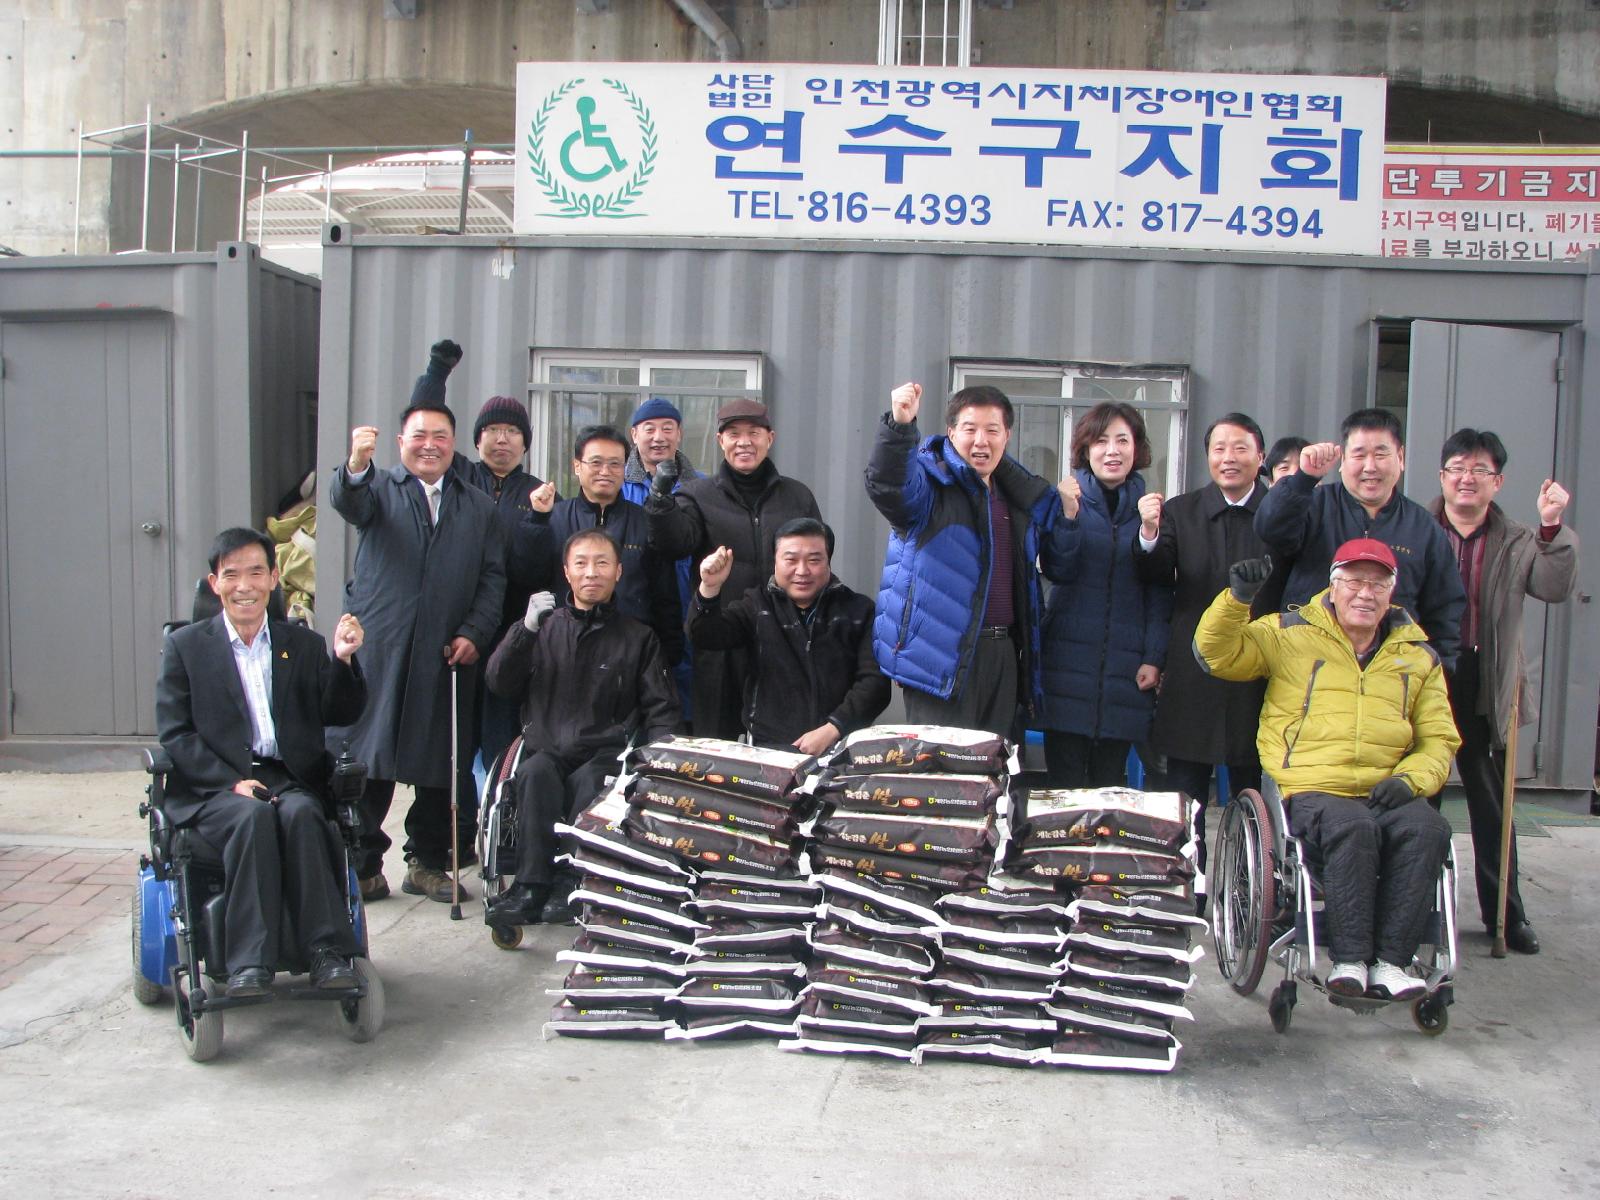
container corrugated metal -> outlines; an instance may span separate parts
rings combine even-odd
[[[1188,487],[1207,477],[1197,435],[1211,419],[1238,408],[1254,414],[1271,438],[1287,433],[1333,434],[1344,414],[1372,402],[1379,322],[1387,319],[1530,325],[1562,330],[1568,397],[1560,419],[1558,472],[1574,483],[1576,526],[1600,528],[1600,494],[1580,473],[1581,462],[1600,462],[1600,423],[1579,420],[1600,373],[1585,366],[1584,328],[1597,317],[1592,265],[1573,263],[1521,268],[1470,263],[1054,248],[624,239],[376,238],[331,225],[325,235],[319,459],[324,477],[347,454],[350,426],[370,422],[391,436],[433,340],[450,335],[467,349],[448,386],[452,405],[465,430],[483,399],[500,392],[526,396],[531,349],[763,354],[764,390],[774,416],[779,469],[808,481],[839,537],[835,571],[857,590],[874,591],[888,530],[864,497],[861,479],[873,432],[896,382],[917,378],[938,395],[950,385],[953,359],[1179,364],[1189,371]],[[1554,611],[1546,673],[1564,673],[1547,696],[1565,696],[1559,744],[1545,747],[1542,782],[1587,789],[1593,759],[1596,695],[1586,681],[1600,676],[1592,612],[1582,604]],[[319,539],[323,563],[350,563],[354,540],[328,520]],[[1585,564],[1584,591],[1600,582]]]

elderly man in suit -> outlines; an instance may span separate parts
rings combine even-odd
[[[223,609],[215,618],[174,631],[164,649],[157,692],[158,737],[175,765],[167,787],[167,814],[221,853],[225,869],[228,996],[265,994],[279,958],[282,917],[286,907],[316,988],[349,989],[359,984],[348,959],[357,948],[335,871],[321,795],[330,775],[324,727],[354,722],[365,706],[366,690],[355,656],[363,641],[362,626],[352,614],[340,617],[331,658],[323,637],[306,628],[267,618],[267,601],[278,581],[273,543],[255,530],[235,528],[220,533],[211,550],[209,582]]]

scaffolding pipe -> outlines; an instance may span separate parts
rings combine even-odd
[[[151,163],[150,153],[152,134],[152,127],[150,117],[151,106],[147,105],[145,125],[145,156],[143,178],[143,207],[141,227],[141,238],[140,251],[148,251],[148,230],[150,203]]]
[[[464,134],[463,145],[463,157],[458,216],[457,235],[466,233],[468,204],[473,151],[472,142],[472,132],[469,128]]]
[[[246,190],[247,186],[246,161],[248,155],[249,133],[247,129],[242,131],[240,154],[238,206],[236,241],[244,241],[246,210]]]
[[[79,251],[79,239],[81,223],[81,205],[83,162],[83,143],[84,139],[83,124],[80,119],[79,125],[75,187],[73,245],[73,252],[76,256]]]

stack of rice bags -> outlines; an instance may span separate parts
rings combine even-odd
[[[670,896],[671,916],[661,907],[637,907],[630,918],[654,922],[664,951],[678,956],[675,984],[663,998],[679,1019],[662,1030],[670,1038],[781,1036],[791,1032],[810,922],[815,918],[820,893],[805,877],[799,826],[812,801],[800,788],[815,761],[809,756],[712,739],[683,739],[657,742],[634,751],[620,793],[626,807],[617,832],[642,853],[661,856],[687,876],[686,887]],[[620,900],[642,906],[639,895],[618,896],[608,881],[586,879],[573,898],[582,902],[585,931],[592,916],[604,923]],[[572,865],[584,866],[575,852]],[[602,815],[617,818],[616,808]]]
[[[1060,1066],[1170,1072],[1181,1046],[1173,1031],[1177,1021],[1191,1019],[1185,1001],[1195,982],[1192,965],[1203,953],[1195,942],[1206,923],[1195,914],[1194,805],[1180,794],[1105,788],[1027,792],[1010,867],[1019,877],[1056,889],[1067,898],[1064,945],[1047,1010],[1059,1029],[1035,1061]]]
[[[821,808],[811,830],[810,862],[825,901],[810,940],[813,964],[801,1002],[793,1048],[828,1053],[870,1053],[910,1060],[915,1057],[925,1021],[938,1019],[943,1009],[929,983],[940,967],[940,942],[945,926],[937,906],[941,896],[978,887],[990,874],[1003,833],[1007,775],[1015,764],[1007,741],[986,733],[929,726],[875,726],[849,735],[814,784]]]

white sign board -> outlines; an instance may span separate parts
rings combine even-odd
[[[1383,79],[1130,72],[729,64],[611,64],[563,62],[518,65],[515,224],[517,234],[621,234],[936,240],[1377,254],[1386,91]]]
[[[1600,246],[1600,148],[1463,147],[1447,149],[1419,146],[1390,148],[1385,155],[1382,248],[1383,256],[1513,262],[1544,262],[1575,259]]]

